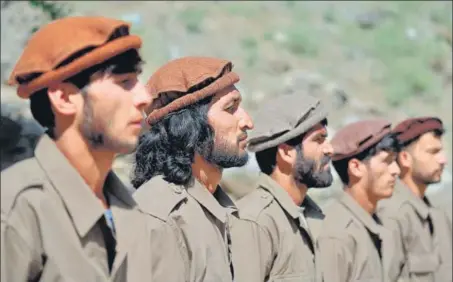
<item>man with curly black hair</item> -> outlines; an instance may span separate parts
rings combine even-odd
[[[180,251],[175,255],[164,254],[151,266],[154,279],[158,281],[230,281],[234,280],[234,270],[231,263],[229,230],[231,221],[238,214],[235,205],[219,185],[224,168],[244,166],[248,160],[248,155],[245,150],[248,130],[253,128],[253,123],[246,111],[241,106],[241,95],[234,85],[240,77],[232,71],[232,63],[222,59],[203,57],[185,57],[169,62],[152,75],[147,84],[151,96],[156,97],[151,108],[147,110],[147,119],[150,129],[141,136],[136,154],[135,166],[132,184],[139,190],[133,195],[141,207],[149,216],[150,220],[157,218],[166,223],[166,229],[155,230],[151,227],[149,232],[159,237],[149,237],[154,241],[159,238],[159,245],[172,246]],[[151,252],[155,253],[154,247]]]

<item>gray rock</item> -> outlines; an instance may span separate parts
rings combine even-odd
[[[336,82],[331,81],[319,74],[311,72],[297,70],[299,71],[290,72],[286,77],[284,81],[283,93],[303,92],[317,97],[329,104],[329,106],[338,109],[344,107],[349,101],[349,96],[346,91],[339,86]]]
[[[393,13],[389,11],[379,9],[377,10],[370,11],[363,13],[361,13],[356,16],[356,21],[361,28],[364,29],[372,29],[374,28],[381,23],[387,18],[393,15]]]

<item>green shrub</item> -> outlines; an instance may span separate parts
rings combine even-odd
[[[240,44],[243,49],[245,53],[245,62],[248,67],[253,67],[256,63],[258,60],[258,42],[255,38],[251,37],[246,37],[241,39]]]
[[[306,27],[302,24],[292,26],[286,31],[287,41],[283,44],[290,52],[296,55],[311,57],[316,57],[318,54],[318,49],[320,45],[319,41],[319,33],[312,27]]]
[[[202,30],[201,26],[202,26],[204,19],[206,15],[206,11],[204,9],[192,7],[189,7],[181,12],[179,16],[180,20],[182,21],[185,26],[187,31],[191,33],[200,33]]]

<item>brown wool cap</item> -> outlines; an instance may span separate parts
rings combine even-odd
[[[240,79],[236,73],[232,72],[233,64],[229,61],[221,59],[208,57],[183,57],[171,61],[160,68],[151,76],[146,85],[149,92],[152,97],[156,97],[150,107],[145,111],[148,115],[147,120],[148,124],[152,125],[165,116],[170,113],[176,111],[205,98],[209,96],[214,95],[219,91],[238,82]]]
[[[334,149],[334,154],[331,161],[336,161],[355,156],[379,142],[386,135],[391,132],[391,124],[389,121],[381,119],[374,119],[370,120],[365,120],[352,123],[339,130],[332,138],[331,143]]]
[[[416,118],[412,118],[404,120],[394,127],[393,132],[395,133],[399,143],[403,144],[428,132],[435,130],[439,130],[443,131],[444,129],[442,121],[438,118],[434,117],[420,117]]]
[[[95,16],[77,16],[56,20],[39,29],[29,40],[13,70],[8,81],[9,85],[19,85],[17,92],[18,96],[25,99],[37,91],[47,88],[50,84],[63,81],[82,71],[107,60],[130,49],[140,49],[142,42],[138,36],[129,35],[129,29],[130,25],[126,22],[114,19]],[[94,48],[66,64],[60,66],[65,60],[86,50],[89,48]],[[35,77],[28,81],[31,76]]]
[[[253,118],[254,122],[254,128],[249,135],[248,150],[252,152],[257,152],[277,146],[306,132],[315,125],[327,117],[327,110],[323,103],[315,97],[298,92],[289,94],[285,94],[266,101],[261,105],[259,110]]]

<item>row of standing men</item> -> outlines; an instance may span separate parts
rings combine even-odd
[[[1,281],[203,281],[207,282],[316,281],[452,281],[452,224],[443,211],[431,205],[425,194],[428,184],[439,182],[446,162],[442,144],[444,128],[441,120],[435,117],[419,117],[406,120],[395,126],[385,119],[371,119],[352,123],[342,128],[329,140],[327,130],[328,108],[314,96],[297,92],[267,99],[252,119],[241,105],[241,94],[234,85],[240,80],[230,61],[211,57],[185,57],[170,61],[155,72],[143,86],[138,79],[143,62],[139,53],[141,38],[129,33],[130,24],[119,20],[101,17],[69,17],[46,24],[31,37],[13,70],[9,82],[16,86],[19,97],[29,99],[32,115],[47,131],[37,142],[33,157],[19,162],[1,172]],[[234,200],[220,187],[223,169],[244,166],[248,160],[249,152],[253,152],[261,171],[253,188],[236,187]],[[134,153],[132,184],[137,190],[132,195],[112,171],[112,163],[118,153]],[[344,184],[343,191],[322,209],[307,194],[307,190],[329,187],[333,180],[330,162]]]

